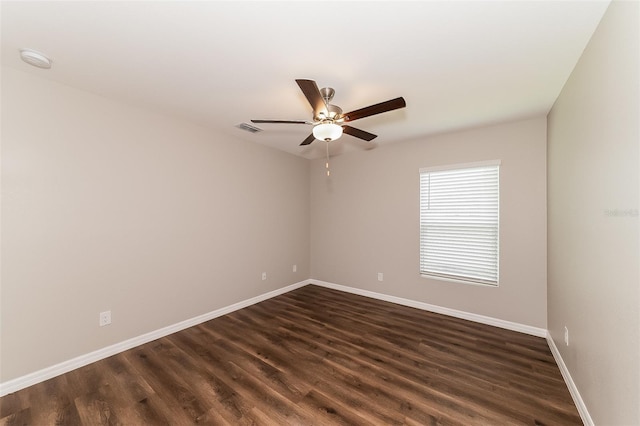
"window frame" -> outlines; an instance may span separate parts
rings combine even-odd
[[[424,278],[490,287],[499,287],[500,278],[500,178],[501,160],[489,160],[476,162],[425,167],[419,169],[419,270],[420,276]],[[426,264],[426,259],[427,254],[422,252],[427,250],[428,245],[425,227],[427,221],[423,215],[427,209],[425,205],[428,200],[423,200],[424,195],[423,190],[423,175],[440,172],[453,171],[462,171],[468,169],[485,168],[488,167],[496,167],[496,181],[497,189],[495,197],[490,198],[496,203],[495,216],[496,220],[494,225],[491,225],[491,229],[495,229],[495,239],[491,239],[496,243],[489,250],[495,250],[495,258],[492,259],[495,265],[495,279],[484,279],[459,273],[448,274],[440,272],[430,271]]]

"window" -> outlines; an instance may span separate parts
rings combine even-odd
[[[499,161],[420,169],[420,274],[426,277],[443,279],[498,286],[499,264]]]

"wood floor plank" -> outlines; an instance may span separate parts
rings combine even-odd
[[[309,285],[140,346],[6,396],[0,399],[0,425],[188,425],[192,424],[241,425],[580,425],[580,418],[545,339],[321,287]]]
[[[315,335],[308,338],[304,337],[304,331],[299,334],[288,334],[286,341],[301,347],[310,352],[316,352],[322,357],[323,362],[315,366],[314,371],[324,376],[332,376],[332,380],[328,383],[323,383],[325,391],[339,393],[341,389],[329,388],[336,382],[341,383],[345,381],[353,383],[355,387],[354,392],[359,393],[365,388],[364,396],[368,397],[371,401],[375,401],[376,397],[382,398],[381,403],[387,405],[391,404],[398,410],[402,411],[403,406],[413,406],[410,402],[416,394],[420,394],[420,390],[413,388],[405,393],[407,383],[398,383],[397,377],[385,374],[383,369],[379,375],[371,369],[365,372],[362,370],[367,367],[376,368],[380,363],[380,357],[370,358],[366,352],[357,351],[355,346],[344,340],[337,339],[333,334],[330,341],[324,340],[322,336]],[[378,378],[377,383],[364,385],[361,381],[361,377]],[[389,388],[388,383],[394,383],[394,387],[388,391],[395,396],[387,394],[383,397],[384,390]],[[407,400],[401,400],[394,397],[402,394]],[[359,373],[357,376],[348,373],[349,371]],[[418,413],[417,408],[414,403],[414,414]],[[423,417],[431,417],[431,414],[427,413]],[[431,395],[432,399],[440,395]],[[436,414],[443,415],[442,412]]]
[[[252,424],[256,423],[255,414],[261,415],[265,413],[255,409],[256,405],[261,405],[264,394],[261,390],[264,386],[257,386],[250,380],[251,376],[239,372],[237,367],[231,364],[232,358],[241,363],[237,357],[226,358],[220,340],[211,340],[207,333],[195,327],[186,332],[170,336],[172,340],[192,356],[200,357],[204,355],[207,362],[189,368],[202,377],[207,378],[207,382],[216,395],[211,397],[211,401],[219,413],[230,422],[236,424]]]
[[[26,400],[28,400],[30,411],[32,424],[39,425],[46,425],[50,424],[61,425],[73,425],[82,424],[77,410],[70,395],[67,383],[68,376],[60,376],[35,385],[24,390]]]
[[[19,409],[4,417],[0,418],[0,426],[18,426],[34,424],[31,417],[31,408],[26,408],[24,409]]]
[[[416,373],[414,374],[411,373],[407,374],[407,369],[402,370],[394,370],[394,373],[403,375],[411,378],[418,377],[418,379],[413,379],[417,381],[425,380],[428,384],[426,376],[423,378],[421,370],[416,370]],[[377,365],[381,358],[372,359],[368,357],[368,351],[362,351],[353,355],[357,355],[354,359],[364,360],[368,360],[370,365]],[[469,377],[463,377],[458,379],[454,385],[460,387],[469,387]],[[344,350],[345,345],[349,345],[349,343],[343,342],[342,348],[340,349],[335,340],[335,334],[332,334],[332,338],[334,338],[333,347],[335,349],[341,350],[347,353],[352,353],[352,350]],[[484,386],[485,390],[495,392],[495,387],[491,385]],[[392,363],[386,365],[386,368],[392,368],[392,364],[394,363],[394,359],[388,359],[388,363]],[[389,351],[381,351],[377,348],[376,352],[383,354],[383,358]],[[296,329],[295,325],[290,325],[289,329]],[[395,357],[402,357],[403,355],[396,353]],[[293,339],[293,337],[288,337],[289,340]],[[364,342],[360,341],[359,344],[364,344]],[[415,358],[411,361],[417,362]],[[477,380],[475,384],[476,387],[478,385]],[[447,377],[451,376],[452,371]],[[424,368],[424,365],[421,365],[421,368]],[[437,375],[433,377],[437,377],[441,375]],[[509,395],[505,392],[505,396]],[[368,337],[370,340],[371,338],[369,335]],[[416,374],[420,374],[420,376],[415,375]],[[407,363],[410,365],[412,363]],[[354,369],[357,367],[353,367]]]
[[[193,395],[193,387],[174,371],[167,367],[163,352],[167,342],[163,339],[139,347],[126,352],[125,355],[134,368],[142,374],[158,396],[162,399],[167,410],[166,416],[170,419],[176,419],[182,423],[194,422],[211,408],[208,404],[204,404]]]

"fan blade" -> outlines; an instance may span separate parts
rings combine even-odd
[[[305,120],[264,120],[258,119],[256,120],[252,119],[251,122],[256,123],[274,123],[295,124],[307,124],[309,123]]]
[[[343,115],[346,122],[352,121],[366,117],[390,111],[401,108],[406,107],[406,103],[403,97],[399,97],[394,99],[352,111]]]
[[[326,117],[328,114],[327,107],[315,81],[311,80],[300,79],[296,79],[296,81],[305,96],[313,109],[314,114],[314,118],[318,116],[322,112]]]
[[[344,133],[348,134],[357,138],[362,139],[366,141],[370,141],[376,138],[378,136],[376,135],[347,125],[343,125],[342,127]]]
[[[308,145],[314,141],[315,139],[314,135],[312,134],[311,134],[299,145],[301,146]]]

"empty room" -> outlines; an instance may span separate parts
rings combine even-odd
[[[636,1],[297,1],[1,1],[0,425],[247,425],[640,425],[640,2]]]

